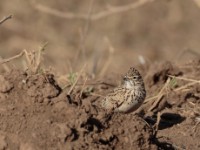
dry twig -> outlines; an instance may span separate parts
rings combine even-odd
[[[0,20],[0,26],[2,24],[9,19],[10,19],[14,16],[12,15],[8,15],[10,16],[7,16]]]
[[[0,60],[0,64],[3,64],[9,62],[22,56],[25,54],[25,50],[22,51],[18,54],[12,57],[5,59]]]
[[[33,73],[37,73],[39,71],[41,63],[42,55],[42,53],[45,49],[48,43],[47,42],[43,44],[39,49],[40,50],[28,52],[27,50],[24,50],[25,55],[27,63],[27,66],[29,70]]]
[[[90,2],[88,12],[86,16],[87,16],[83,30],[84,31],[80,33],[82,33],[81,36],[80,43],[80,47],[77,54],[75,61],[76,62],[79,55],[81,53],[83,57],[84,62],[86,58],[85,53],[85,43],[87,38],[86,38],[88,34],[90,26],[90,18],[92,14],[92,12],[94,0],[90,0]]]
[[[11,61],[18,58],[23,56],[24,55],[25,55],[27,64],[27,68],[33,73],[37,73],[39,69],[41,62],[41,54],[44,50],[47,44],[46,42],[44,45],[42,45],[38,51],[33,51],[29,52],[26,50],[21,51],[20,53],[12,57],[5,59],[0,59],[0,64],[3,65],[3,64]]]
[[[156,134],[159,128],[159,124],[161,119],[161,113],[159,111],[157,114],[157,120],[155,124],[155,134]]]
[[[1,65],[3,66],[3,67],[6,71],[7,72],[11,71],[10,70],[10,67],[5,63]],[[3,60],[1,56],[0,57],[0,61],[2,61]]]
[[[98,20],[112,15],[117,14],[128,11],[134,9],[135,9],[142,6],[146,4],[155,1],[153,0],[138,0],[138,1],[133,3],[122,6],[108,6],[106,10],[98,12],[99,13],[93,14],[91,15],[89,19],[92,20]],[[33,4],[34,8],[42,12],[58,17],[68,19],[88,19],[88,14],[79,13],[77,14],[69,12],[62,12],[58,10],[50,8],[46,6],[39,4],[34,1],[32,1],[32,6]]]

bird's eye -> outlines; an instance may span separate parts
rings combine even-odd
[[[137,79],[136,75],[135,77],[134,75],[133,79]]]

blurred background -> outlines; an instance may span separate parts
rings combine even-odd
[[[186,62],[192,59],[198,59],[200,56],[200,4],[199,0],[107,0],[43,0],[16,0],[12,1],[4,0],[0,0],[0,18],[12,14],[13,18],[3,23],[0,27],[0,56],[3,58],[8,58],[20,53],[23,49],[30,50],[37,50],[44,42],[48,42],[46,49],[44,62],[45,66],[53,68],[57,72],[64,74],[79,71],[82,66],[87,63],[87,71],[93,74],[104,75],[111,72],[118,73],[127,70],[130,66],[134,66],[145,63],[149,64],[165,60],[169,60],[173,62]],[[22,59],[11,61],[15,68],[23,66]]]

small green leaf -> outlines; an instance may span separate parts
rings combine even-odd
[[[174,77],[170,80],[169,85],[170,88],[175,88],[177,85],[177,81],[175,77]]]

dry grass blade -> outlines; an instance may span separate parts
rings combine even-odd
[[[38,51],[38,54],[36,58],[36,60],[35,64],[36,62],[35,69],[35,70],[33,71],[38,72],[41,62],[42,55],[42,51],[43,53],[45,49],[48,43],[49,42],[45,42],[40,48]]]
[[[40,50],[28,52],[27,50],[24,50],[25,55],[27,64],[27,67],[29,70],[30,71],[33,73],[38,73],[38,72],[40,68],[42,57],[42,53],[45,49],[45,47],[46,47],[48,43],[47,42],[43,44],[39,49]]]
[[[170,77],[182,80],[183,80],[191,82],[178,88],[174,89],[174,92],[176,92],[186,89],[186,88],[195,84],[200,83],[200,80],[189,79],[187,78],[182,77],[178,77],[170,75],[167,75]],[[146,99],[144,103],[146,103],[154,99],[158,98],[159,99],[160,98],[160,94],[157,94],[157,95]],[[165,86],[164,86],[159,93],[161,93],[162,89],[163,90]],[[165,94],[164,92],[163,94]]]
[[[157,120],[155,124],[155,132],[157,132],[159,127],[159,125],[161,118],[161,113],[159,111],[157,114]]]
[[[12,15],[8,15],[10,16],[7,16],[0,20],[0,26],[2,24],[9,19],[10,19],[14,16]]]
[[[144,103],[146,103],[152,100],[153,99],[158,98],[158,100],[160,96],[161,98],[161,96],[163,93],[163,92],[169,83],[170,81],[170,79],[168,78],[165,84],[162,88],[157,95],[150,98],[146,99]]]
[[[200,80],[196,80],[183,77],[178,77],[170,75],[167,75],[170,77],[182,80],[193,82],[200,83]]]
[[[185,89],[190,86],[197,84],[196,82],[191,82],[185,85],[175,89],[174,92],[177,92],[182,90],[183,92],[184,90]],[[160,95],[157,95],[146,99],[144,103],[144,104],[147,103],[152,100],[158,98],[159,100]],[[164,94],[165,96],[165,93]]]
[[[165,84],[158,94],[157,96],[159,97],[157,99],[149,109],[148,111],[152,111],[158,104],[162,99],[165,93],[164,92],[164,91],[167,87],[170,81],[170,78],[168,78]]]
[[[200,124],[200,116],[196,117],[195,120],[196,122],[192,129],[194,133],[195,132],[196,132],[198,124],[199,126]]]
[[[178,88],[174,90],[175,92],[183,90],[190,86],[195,85],[193,84],[197,84],[197,82],[191,82],[187,84]]]
[[[73,89],[77,83],[79,79],[83,72],[83,70],[84,70],[86,65],[84,65],[78,75],[75,81],[68,92],[67,95],[70,95]]]

